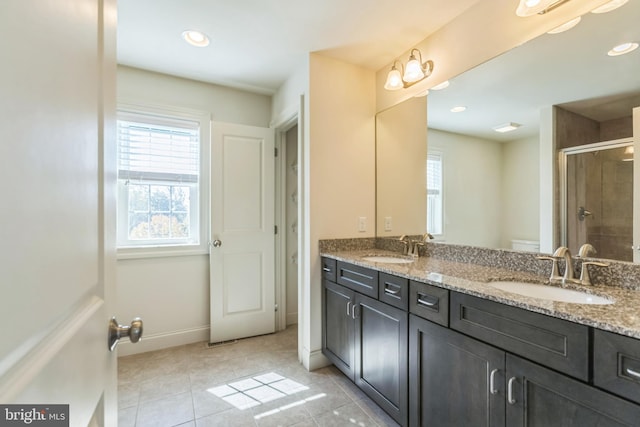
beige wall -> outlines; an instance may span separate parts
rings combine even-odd
[[[426,169],[427,147],[427,106],[426,97],[414,97],[376,115],[376,214],[377,237],[422,234],[426,232]],[[388,216],[391,220],[392,226],[390,230],[385,230],[385,220]]]
[[[512,239],[538,241],[540,233],[539,224],[539,136],[504,143],[502,147],[502,165],[503,175],[502,184],[503,204],[502,209],[504,213],[502,222],[501,243],[502,248],[510,248]]]
[[[309,138],[306,150],[308,158],[308,195],[309,203],[308,230],[310,263],[305,282],[309,283],[308,295],[310,303],[309,320],[310,330],[308,348],[313,363],[321,348],[321,274],[318,244],[319,239],[358,237],[373,237],[375,233],[375,136],[374,127],[375,105],[374,72],[318,54],[310,54],[309,92]],[[367,232],[358,232],[358,217],[367,217]]]
[[[207,253],[198,255],[134,259],[120,259],[117,263],[117,319],[131,319],[139,315],[145,322],[145,339],[134,346],[123,341],[119,346],[119,354],[124,355],[208,339],[209,319],[209,258]],[[209,112],[214,120],[258,126],[268,126],[271,116],[271,97],[136,69],[120,66],[118,70],[118,102],[185,108]]]
[[[444,225],[444,234],[441,238],[447,243],[462,244],[493,248],[500,247],[501,238],[502,202],[501,182],[502,178],[502,144],[498,142],[452,133],[429,129],[428,134],[429,152],[436,151],[442,153],[443,165]]]
[[[512,239],[527,240],[539,240],[539,205],[538,138],[534,137],[522,140],[516,140],[505,143],[429,129],[429,152],[437,151],[443,154],[444,212],[445,220],[443,240],[449,243],[462,244],[494,248],[510,248]]]

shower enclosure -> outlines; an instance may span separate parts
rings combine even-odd
[[[589,242],[598,252],[590,256],[628,261],[633,261],[633,143],[631,138],[580,146],[561,150],[560,154],[561,174],[561,210],[560,217],[562,218],[561,237],[562,244],[568,247],[576,255],[581,245]]]

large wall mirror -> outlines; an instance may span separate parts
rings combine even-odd
[[[431,232],[439,241],[483,247],[536,251],[543,234],[562,229],[560,222],[559,154],[562,149],[621,139],[628,141],[633,135],[633,108],[640,106],[640,48],[626,55],[609,56],[607,51],[624,42],[640,42],[640,0],[631,0],[621,8],[605,14],[586,14],[575,28],[558,34],[545,34],[452,79],[448,87],[441,90],[431,90],[426,98],[411,99],[378,114],[377,124],[377,237]],[[388,116],[404,117],[402,129],[427,127],[425,146],[412,153],[405,152],[406,160],[387,154],[393,150],[386,145],[399,140],[388,135]],[[540,145],[551,133],[556,154],[549,167],[555,169],[554,189],[540,185],[540,171],[545,167],[540,158]],[[554,227],[540,227],[540,202],[553,205],[557,212]],[[613,210],[609,205],[584,207],[593,215],[578,223],[602,221],[604,212]],[[421,214],[405,223],[386,204],[394,194],[395,212]],[[396,114],[413,106],[420,110],[426,102],[426,113]],[[494,129],[512,123],[518,127],[513,131],[500,133]],[[618,254],[602,252],[597,257],[619,259]],[[411,181],[399,180],[395,174],[401,170],[403,177],[412,176]],[[413,164],[422,169],[415,173],[407,169]],[[553,236],[552,242],[562,242],[565,236]],[[615,182],[614,186],[627,187],[633,183]],[[452,112],[453,107],[465,107],[464,111]],[[409,125],[409,116],[420,123]],[[425,188],[428,174],[431,188]],[[381,128],[387,133],[378,138]],[[627,163],[618,170],[629,169]]]

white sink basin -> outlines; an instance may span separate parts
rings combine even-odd
[[[507,281],[496,281],[494,282],[489,282],[488,285],[501,290],[529,297],[555,301],[560,302],[564,302],[580,304],[594,304],[599,305],[612,304],[616,301],[610,299],[574,290],[562,288],[546,285],[521,282]]]
[[[413,259],[405,258],[390,256],[366,256],[361,259],[372,262],[382,263],[405,264],[413,262]]]

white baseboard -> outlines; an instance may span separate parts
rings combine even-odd
[[[287,313],[286,318],[286,324],[287,326],[297,324],[298,322],[298,313],[296,312],[294,313]]]
[[[209,337],[209,325],[195,328],[181,330],[148,335],[144,335],[138,343],[134,344],[124,339],[117,345],[118,357],[147,352],[203,341],[208,341]]]
[[[307,349],[303,349],[302,353],[302,362],[304,367],[309,371],[313,371],[320,368],[331,365],[331,362],[322,354],[321,350],[317,350],[309,352]]]

